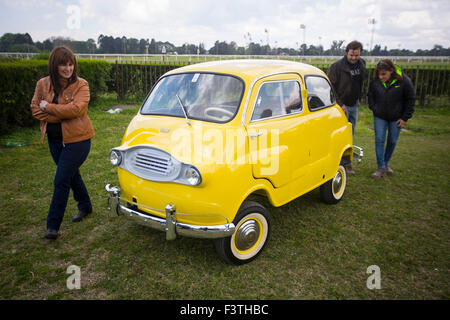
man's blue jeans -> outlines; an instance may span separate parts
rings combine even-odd
[[[401,129],[397,125],[397,121],[387,121],[380,118],[374,116],[375,143],[375,148],[378,168],[386,168],[392,156],[398,140]],[[388,132],[387,139],[387,143],[386,140],[386,132]]]
[[[348,120],[352,125],[352,135],[354,136],[356,124],[358,117],[358,104],[353,105],[355,106],[346,106],[347,110],[347,114],[346,115]],[[342,164],[344,165],[348,165],[352,163],[351,162],[347,160],[342,160]]]
[[[358,117],[358,104],[353,105],[355,106],[346,106],[347,110],[347,117],[348,121],[352,124],[352,133],[354,137],[355,129]]]
[[[79,172],[79,168],[86,159],[89,153],[91,144],[91,140],[90,140],[63,145],[62,141],[49,140],[48,142],[51,155],[57,166],[56,173],[54,179],[54,191],[47,219],[47,229],[58,230],[62,222],[69,197],[70,189],[72,189],[74,198],[78,203],[78,209],[83,212],[92,210],[92,204],[87,190]]]

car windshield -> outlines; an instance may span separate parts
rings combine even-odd
[[[181,117],[185,117],[184,108],[186,113],[187,118],[207,121],[220,122],[226,122],[232,119],[236,114],[243,95],[244,87],[243,81],[239,78],[227,75],[203,73],[186,73],[167,76],[159,81],[146,100],[141,110],[141,114],[165,115]]]

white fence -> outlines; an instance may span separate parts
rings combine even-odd
[[[192,62],[192,63],[205,61],[218,60],[241,59],[287,59],[296,61],[325,63],[335,61],[343,56],[292,56],[270,55],[198,55],[146,54],[83,54],[77,53],[76,56],[80,58],[95,59],[100,59],[124,61],[173,61]],[[403,61],[409,63],[450,63],[450,56],[361,56],[370,63],[374,63],[381,59],[390,59],[393,61]],[[6,56],[18,58],[24,58],[29,59],[38,54],[36,53],[20,53],[0,52],[0,56]]]

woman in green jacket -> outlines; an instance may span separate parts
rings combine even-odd
[[[378,169],[370,176],[375,179],[388,175],[393,175],[394,171],[390,168],[389,163],[395,149],[401,129],[405,127],[407,121],[411,118],[414,111],[415,97],[414,89],[411,80],[401,72],[400,68],[394,65],[392,61],[388,59],[383,59],[377,64],[374,75],[374,79],[370,84],[368,94],[369,108],[373,111],[374,117],[375,143],[375,147]],[[388,134],[386,143],[386,131]]]

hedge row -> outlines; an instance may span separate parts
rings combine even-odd
[[[36,83],[39,79],[48,75],[47,66],[47,61],[43,60],[21,60],[17,61],[0,63],[0,134],[4,134],[14,127],[19,126],[30,126],[38,122],[31,116],[30,107],[30,103],[35,89]],[[79,72],[79,76],[87,80],[90,86],[91,102],[101,93],[106,91],[108,87],[106,83],[110,76],[113,65],[104,61],[98,60],[78,60]]]
[[[145,97],[153,86],[162,75],[171,70],[177,68],[187,65],[173,62],[170,63],[154,64],[124,63],[116,63],[111,71],[111,78],[109,90],[117,93],[119,100],[124,98],[124,96],[140,98]]]

